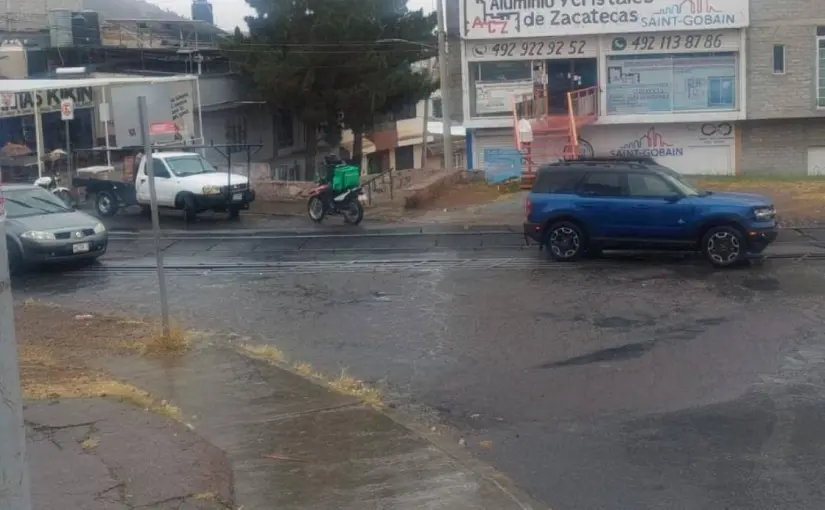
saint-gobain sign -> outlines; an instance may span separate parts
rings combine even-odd
[[[94,103],[93,87],[78,87],[74,88],[59,89],[46,91],[14,93],[0,93],[0,118],[7,118],[33,114],[36,100],[41,114],[51,112],[60,111],[62,99],[73,99],[74,109],[93,107]]]
[[[541,37],[630,32],[705,30],[744,27],[748,25],[749,0],[463,0],[464,14],[464,39],[486,39],[543,36]]]

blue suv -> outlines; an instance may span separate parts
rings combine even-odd
[[[558,261],[571,261],[587,255],[597,254],[603,249],[645,249],[701,251],[715,267],[729,267],[763,251],[777,236],[774,207],[769,197],[740,193],[718,193],[698,190],[678,173],[649,159],[594,159],[563,161],[541,167],[526,203],[525,237],[535,241],[547,248],[552,258]]]

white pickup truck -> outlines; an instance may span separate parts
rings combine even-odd
[[[155,152],[152,157],[158,207],[183,210],[186,221],[192,222],[198,213],[209,210],[229,213],[230,218],[237,218],[241,210],[247,209],[256,197],[246,176],[218,171],[209,161],[197,153],[183,152]],[[96,210],[102,216],[113,216],[120,207],[137,204],[148,214],[151,202],[150,197],[149,178],[144,158],[140,157],[134,176],[134,189],[120,182],[95,179],[83,179],[88,193],[96,193]]]

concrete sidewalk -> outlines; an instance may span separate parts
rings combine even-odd
[[[339,394],[262,359],[250,357],[229,346],[226,339],[218,339],[215,344],[202,346],[173,363],[141,358],[114,358],[98,360],[98,367],[179,406],[198,434],[226,452],[232,464],[235,483],[235,504],[247,509],[365,510],[382,508],[403,509],[496,510],[544,508],[514,488],[504,476],[476,465],[455,441],[455,451],[450,452],[353,397]]]
[[[230,465],[224,453],[173,420],[112,400],[97,398],[28,403],[24,412],[27,427],[28,451],[32,484],[33,508],[39,510],[123,510],[135,508],[205,510],[226,510],[232,508],[232,475]]]

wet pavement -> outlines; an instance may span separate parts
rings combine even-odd
[[[28,439],[27,449],[30,465],[33,507],[39,510],[81,509],[86,510],[129,510],[138,508],[204,510],[224,510],[229,508],[232,497],[232,474],[228,460],[222,451],[174,421],[127,404],[105,399],[69,399],[58,402],[29,402],[24,412]]]
[[[348,372],[381,388],[399,413],[416,422],[442,421],[455,429],[469,452],[509,475],[520,486],[556,509],[809,509],[823,506],[825,477],[825,399],[822,392],[825,375],[825,264],[793,252],[801,246],[820,249],[816,240],[792,241],[791,257],[736,270],[716,271],[689,256],[612,257],[573,264],[551,264],[535,251],[515,247],[512,235],[498,234],[481,243],[475,236],[443,236],[435,248],[431,239],[361,241],[346,238],[289,240],[245,239],[214,241],[187,239],[166,242],[172,312],[203,330],[233,330],[254,342],[279,346],[292,361],[307,361],[324,373]],[[75,272],[32,275],[14,283],[15,296],[142,314],[156,313],[157,295],[148,240],[114,241],[111,256],[99,266]],[[320,428],[305,428],[308,434],[324,437]]]
[[[236,336],[213,338],[185,357],[175,360],[116,358],[96,362],[108,371],[179,405],[196,432],[226,452],[232,462],[235,484],[235,503],[239,508],[260,509],[312,509],[360,510],[366,508],[470,510],[492,509],[499,510],[537,508],[528,497],[504,490],[486,474],[472,469],[454,456],[353,397],[336,393],[263,360],[239,353],[234,347],[247,339]]]

